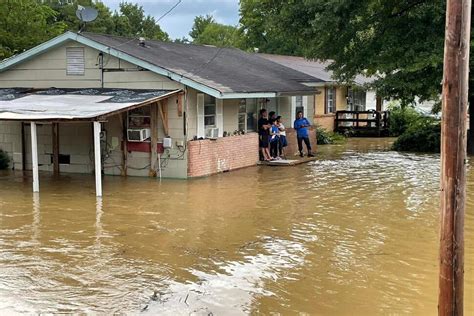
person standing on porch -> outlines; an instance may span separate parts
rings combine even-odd
[[[279,157],[285,157],[284,152],[284,148],[288,146],[288,144],[286,138],[286,129],[282,122],[281,121],[281,116],[277,116],[276,120],[279,131],[280,138],[279,140],[278,153]]]
[[[307,118],[303,117],[303,112],[299,111],[298,111],[297,115],[297,119],[294,122],[294,129],[297,131],[297,135],[298,147],[300,153],[300,157],[304,157],[303,150],[303,142],[305,143],[307,150],[308,154],[306,155],[309,157],[314,157],[314,156],[311,151],[311,145],[310,143],[308,129],[311,125]]]
[[[260,112],[260,117],[258,121],[259,144],[263,159],[270,162],[271,158],[269,150],[269,142],[271,125],[268,119],[268,115],[266,109],[261,109]]]

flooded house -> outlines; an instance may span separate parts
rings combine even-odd
[[[375,111],[382,111],[386,110],[386,102],[376,95],[376,91],[366,87],[366,85],[372,82],[373,78],[357,75],[351,84],[340,83],[334,79],[332,71],[328,70],[329,62],[307,59],[303,57],[267,54],[259,54],[264,58],[284,66],[304,73],[320,80],[309,85],[314,87],[313,105],[314,111],[314,123],[330,131],[335,130],[336,114],[337,111],[352,111],[356,112]],[[295,96],[295,98],[308,98],[308,96]]]
[[[39,171],[70,173],[96,173],[97,196],[102,194],[101,175],[157,176],[183,179],[208,175],[254,165],[259,161],[256,127],[259,109],[265,108],[283,115],[285,126],[291,126],[297,111],[303,111],[307,117],[313,117],[315,100],[314,86],[324,81],[307,74],[237,49],[154,41],[89,33],[66,33],[0,63],[0,147],[11,155],[13,169],[33,170],[33,190],[39,191]],[[287,135],[291,146],[295,146],[296,138],[290,128]],[[314,130],[311,139],[315,141]]]

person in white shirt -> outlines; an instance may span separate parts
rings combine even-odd
[[[277,116],[276,121],[279,131],[279,145],[278,149],[279,153],[279,157],[284,157],[284,147],[287,147],[288,145],[286,137],[286,131],[285,127],[281,121],[281,116]]]

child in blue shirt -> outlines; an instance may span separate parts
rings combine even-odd
[[[276,119],[274,119],[270,122],[272,123],[271,129],[270,148],[270,154],[272,158],[272,159],[277,160],[279,159],[278,151],[280,139],[280,131],[278,125],[278,123]]]

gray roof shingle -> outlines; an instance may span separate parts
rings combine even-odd
[[[261,92],[294,93],[308,94],[314,89],[301,84],[305,82],[322,82],[322,80],[296,70],[289,68],[256,55],[233,48],[221,48],[208,46],[146,40],[146,47],[139,46],[139,40],[115,36],[84,32],[79,35],[132,56],[212,88],[222,93],[252,93]]]

